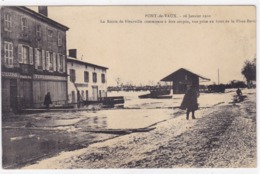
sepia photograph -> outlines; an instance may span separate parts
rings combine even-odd
[[[2,148],[2,170],[19,169],[26,171],[30,169],[204,169],[222,168],[233,169],[257,169],[256,78],[257,40],[256,19],[257,9],[255,5],[93,5],[61,6],[36,5],[32,6],[0,6],[1,26],[1,76]]]

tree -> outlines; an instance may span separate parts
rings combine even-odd
[[[241,72],[244,76],[245,77],[248,84],[249,84],[253,81],[256,81],[256,57],[253,61],[248,61],[247,59],[244,63],[244,65]]]

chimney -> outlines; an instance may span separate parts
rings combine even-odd
[[[69,49],[69,57],[77,58],[77,49]]]
[[[48,11],[47,6],[38,6],[38,12],[43,15],[47,17],[48,17]]]

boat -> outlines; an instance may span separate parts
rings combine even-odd
[[[140,99],[148,98],[161,99],[167,99],[172,98],[171,91],[167,89],[158,89],[154,90],[150,90],[150,94],[146,94],[138,96]]]

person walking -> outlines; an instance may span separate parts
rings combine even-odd
[[[50,92],[47,92],[46,96],[45,94],[44,105],[45,105],[47,109],[49,109],[49,105],[52,104],[51,95],[50,97]]]
[[[180,108],[184,110],[187,109],[186,116],[187,121],[189,119],[189,115],[191,111],[192,113],[192,119],[195,119],[195,110],[199,109],[198,108],[198,105],[197,100],[198,94],[194,86],[191,86],[190,89],[187,90],[186,94],[185,94],[182,102]]]

